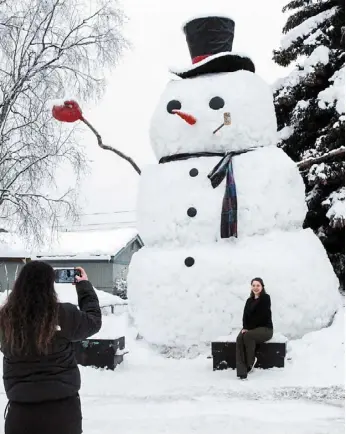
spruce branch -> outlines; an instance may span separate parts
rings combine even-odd
[[[301,170],[311,167],[313,164],[317,164],[325,161],[337,156],[340,156],[345,154],[345,147],[341,147],[333,150],[321,156],[314,158],[309,158],[305,160],[303,160],[297,163],[297,167]]]

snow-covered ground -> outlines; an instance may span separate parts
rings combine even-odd
[[[249,376],[248,382],[238,380],[234,371],[212,371],[212,360],[205,355],[193,360],[179,359],[167,359],[157,354],[142,340],[136,340],[137,332],[128,322],[126,312],[119,316],[108,315],[103,318],[110,334],[113,321],[115,336],[119,333],[118,326],[125,327],[127,347],[129,351],[123,363],[114,372],[81,367],[83,385],[81,390],[84,418],[84,432],[88,434],[112,434],[116,432],[123,434],[177,434],[231,432],[235,434],[292,434],[344,434],[344,310],[343,305],[335,317],[331,327],[307,334],[303,339],[289,342],[285,369],[257,370]],[[6,398],[2,388],[0,392],[0,406],[5,407]]]

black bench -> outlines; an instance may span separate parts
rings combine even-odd
[[[285,340],[279,341],[273,339],[267,342],[256,345],[256,352],[257,362],[255,367],[265,369],[273,368],[274,367],[283,368],[286,354],[286,344]],[[213,363],[213,370],[219,370],[231,368],[232,369],[236,369],[236,337],[233,338],[227,337],[227,339],[219,339],[211,344]]]
[[[83,366],[91,366],[99,368],[106,368],[112,370],[123,361],[124,354],[126,354],[125,347],[125,337],[121,337],[116,339],[88,339],[75,344],[75,350],[77,363]]]

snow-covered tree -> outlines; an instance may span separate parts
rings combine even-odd
[[[289,13],[280,48],[274,52],[274,61],[282,66],[293,66],[288,76],[277,81],[274,86],[274,96],[280,134],[280,145],[293,160],[299,162],[299,166],[307,188],[306,198],[309,210],[305,222],[305,227],[311,227],[319,237],[324,245],[340,281],[342,289],[344,284],[344,261],[345,219],[344,215],[345,195],[345,164],[344,159],[345,125],[345,101],[344,97],[345,69],[344,57],[345,53],[345,7],[344,0],[293,0],[284,7],[283,12]]]
[[[113,293],[114,294],[125,300],[127,299],[127,277],[128,269],[126,266],[121,272],[119,276],[116,278],[114,282]]]
[[[47,195],[52,183],[59,183],[55,176],[57,167],[63,162],[70,165],[78,174],[86,162],[73,130],[59,124],[52,118],[49,101],[72,94],[82,101],[98,98],[104,89],[105,81],[105,70],[115,64],[125,44],[121,35],[122,13],[116,0],[86,0],[77,2],[73,0],[0,0],[0,224],[0,228],[18,231],[25,235],[34,235],[37,240],[42,233],[43,225],[48,224],[54,227],[59,216],[63,218],[75,211],[75,196],[72,188],[56,197]]]

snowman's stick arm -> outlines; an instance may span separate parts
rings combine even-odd
[[[344,148],[343,146],[339,148],[331,151],[319,157],[313,158],[309,158],[305,160],[303,160],[297,163],[297,167],[301,170],[311,167],[314,164],[320,163],[325,161],[333,157],[339,156],[345,154],[345,146]]]
[[[131,164],[135,171],[139,174],[141,174],[141,170],[140,169],[131,157],[128,156],[122,152],[108,145],[103,144],[103,142],[101,136],[97,130],[83,117],[80,120],[88,126],[90,130],[94,133],[97,139],[98,144],[102,149],[110,151],[114,153],[120,157],[124,159]]]

